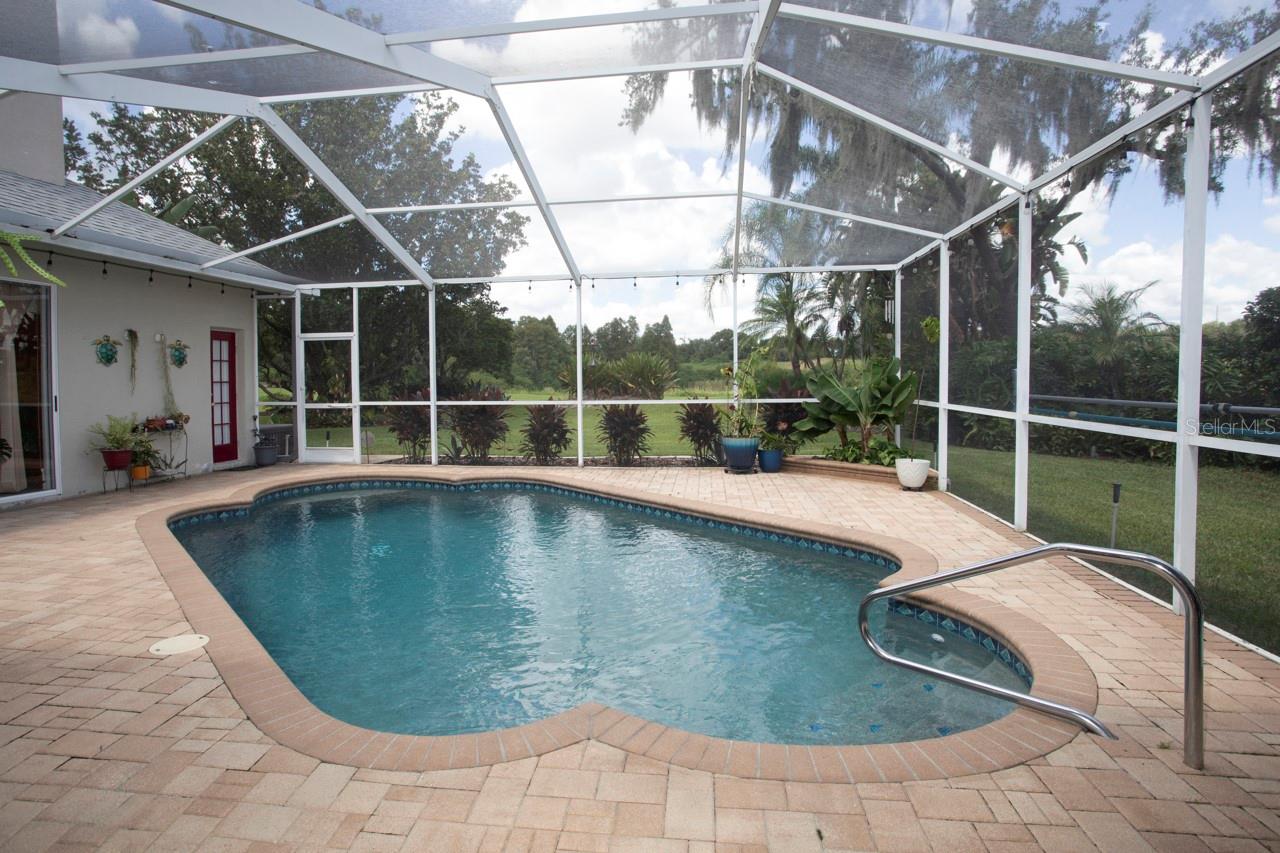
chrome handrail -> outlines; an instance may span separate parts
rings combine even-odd
[[[1093,733],[1112,739],[1118,739],[1099,719],[1085,712],[1050,700],[1021,693],[893,655],[880,646],[871,633],[868,616],[870,605],[881,599],[903,596],[929,588],[1054,556],[1065,556],[1099,560],[1146,569],[1169,581],[1179,595],[1185,619],[1184,678],[1184,763],[1195,769],[1203,769],[1204,733],[1203,677],[1203,618],[1201,601],[1192,583],[1178,570],[1168,563],[1148,554],[1103,547],[1063,543],[1042,546],[876,589],[863,598],[859,611],[859,630],[864,641],[875,655],[888,662],[1073,722]]]

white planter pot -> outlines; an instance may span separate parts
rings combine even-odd
[[[905,489],[916,490],[922,488],[928,478],[930,467],[930,461],[926,459],[901,458],[895,461],[896,473],[901,486]]]

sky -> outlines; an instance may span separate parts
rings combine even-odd
[[[675,73],[657,110],[637,133],[619,124],[625,102],[622,77],[504,86],[499,90],[545,193],[552,200],[648,193],[730,191],[736,188],[736,162],[722,163],[723,131],[699,127],[690,105],[690,74]],[[1077,196],[1072,209],[1084,214],[1065,233],[1085,240],[1091,252],[1087,263],[1071,252],[1066,259],[1074,289],[1106,280],[1126,289],[1157,281],[1144,295],[1143,307],[1170,321],[1177,321],[1181,261],[1182,203],[1165,203],[1152,170],[1138,168],[1109,199],[1101,190]],[[557,206],[554,213],[580,268],[587,274],[637,270],[689,270],[715,266],[734,216],[734,199],[712,199]],[[1257,291],[1276,283],[1271,272],[1280,268],[1280,197],[1248,175],[1247,163],[1232,162],[1227,174],[1227,192],[1210,203],[1205,319],[1233,320]],[[700,279],[665,277],[633,281],[600,279],[584,288],[584,320],[591,327],[615,316],[635,315],[642,326],[669,315],[678,338],[702,337],[728,325],[733,311],[722,288],[708,312]],[[78,45],[76,58],[176,52],[183,15],[140,0],[58,0],[63,45]],[[548,34],[536,39],[437,44],[436,54],[460,62],[522,69],[557,55],[554,40],[562,37],[564,62],[586,49],[582,32]],[[482,3],[455,1],[432,7],[432,15],[443,9],[460,23],[490,18],[521,20],[648,6],[640,0],[486,0]],[[485,170],[524,183],[487,104],[477,98],[454,96],[460,106],[454,122],[466,130],[456,150],[474,152]],[[493,294],[514,319],[524,314],[553,315],[563,326],[574,319],[574,296],[567,283],[495,284]],[[529,209],[528,245],[508,258],[506,275],[565,274],[565,265],[537,211]],[[1212,0],[1208,3],[1159,3],[1148,44],[1172,42],[1191,15],[1232,12],[1242,4],[1236,0]],[[615,27],[589,31],[588,51],[624,63],[631,52],[630,39]],[[747,149],[746,190],[768,193],[761,137]],[[966,4],[934,1],[918,3],[920,23],[942,26],[948,4],[953,22],[965,20]],[[141,5],[160,11],[172,31],[158,35],[139,31],[132,18]],[[84,127],[91,104],[66,100],[65,112]],[[1141,4],[1120,0],[1112,5],[1117,27]],[[749,317],[753,280],[740,285],[740,317]],[[420,4],[389,4],[411,16]],[[422,24],[408,18],[389,29]]]

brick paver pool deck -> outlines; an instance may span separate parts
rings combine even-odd
[[[949,757],[864,767],[822,760],[814,752],[717,751],[705,743],[697,760],[659,760],[634,740],[645,724],[633,721],[624,741],[616,719],[514,761],[501,744],[489,765],[379,769],[376,762],[321,760],[274,739],[233,672],[226,683],[206,650],[161,659],[146,651],[155,640],[193,630],[183,606],[139,530],[139,518],[197,502],[217,504],[272,484],[322,476],[397,476],[385,467],[284,466],[263,472],[227,472],[126,492],[0,512],[0,849],[266,850],[270,849],[743,851],[748,850],[1280,850],[1280,666],[1212,633],[1206,641],[1207,756],[1204,772],[1181,765],[1181,623],[1173,614],[1071,562],[1039,563],[965,583],[954,598],[972,612],[988,613],[1061,638],[1065,654],[1042,659],[1036,680],[1053,680],[1046,659],[1093,675],[1099,716],[1122,736],[1113,742],[1067,731],[1053,747],[1001,762],[1006,768],[974,773],[984,758],[952,748]],[[1028,546],[1033,542],[943,494],[902,492],[890,485],[796,474],[729,477],[714,469],[673,468],[605,469],[554,469],[556,482],[767,518],[797,529],[834,526],[869,544],[903,538],[919,549],[911,563],[949,567]],[[529,469],[484,469],[485,476],[528,475]]]

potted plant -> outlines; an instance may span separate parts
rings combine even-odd
[[[163,461],[150,438],[142,433],[134,433],[134,444],[130,470],[131,479],[136,482],[150,480],[153,470],[163,467]]]
[[[722,372],[729,380],[732,402],[720,410],[722,433],[720,441],[724,454],[727,472],[740,474],[754,472],[760,438],[759,407],[755,400],[758,396],[755,373],[758,349],[744,363],[740,363],[736,372],[730,367],[723,368]]]
[[[895,467],[900,484],[904,490],[920,490],[927,480],[930,467],[930,460],[918,458],[910,455],[895,460]],[[940,322],[937,316],[928,316],[921,321],[920,326],[922,335],[927,343],[931,345],[936,344],[940,338]],[[916,436],[920,413],[920,402],[918,394],[914,400],[914,407],[911,437],[911,450],[917,449]],[[925,375],[922,370],[918,391],[923,389]]]
[[[762,432],[758,454],[760,470],[765,473],[775,473],[780,471],[784,455],[795,453],[799,446],[799,440],[788,432],[786,423],[779,423],[779,432]]]
[[[258,426],[258,416],[254,415],[255,426],[253,431],[255,438],[255,443],[253,447],[255,459],[255,464],[259,467],[266,467],[276,464],[278,460],[278,449],[273,438],[265,434]]]
[[[101,453],[105,469],[111,471],[120,471],[128,469],[132,464],[137,436],[134,431],[135,423],[133,418],[119,417],[108,415],[106,421],[95,424],[88,429],[95,440],[91,442],[91,451],[97,451]]]

